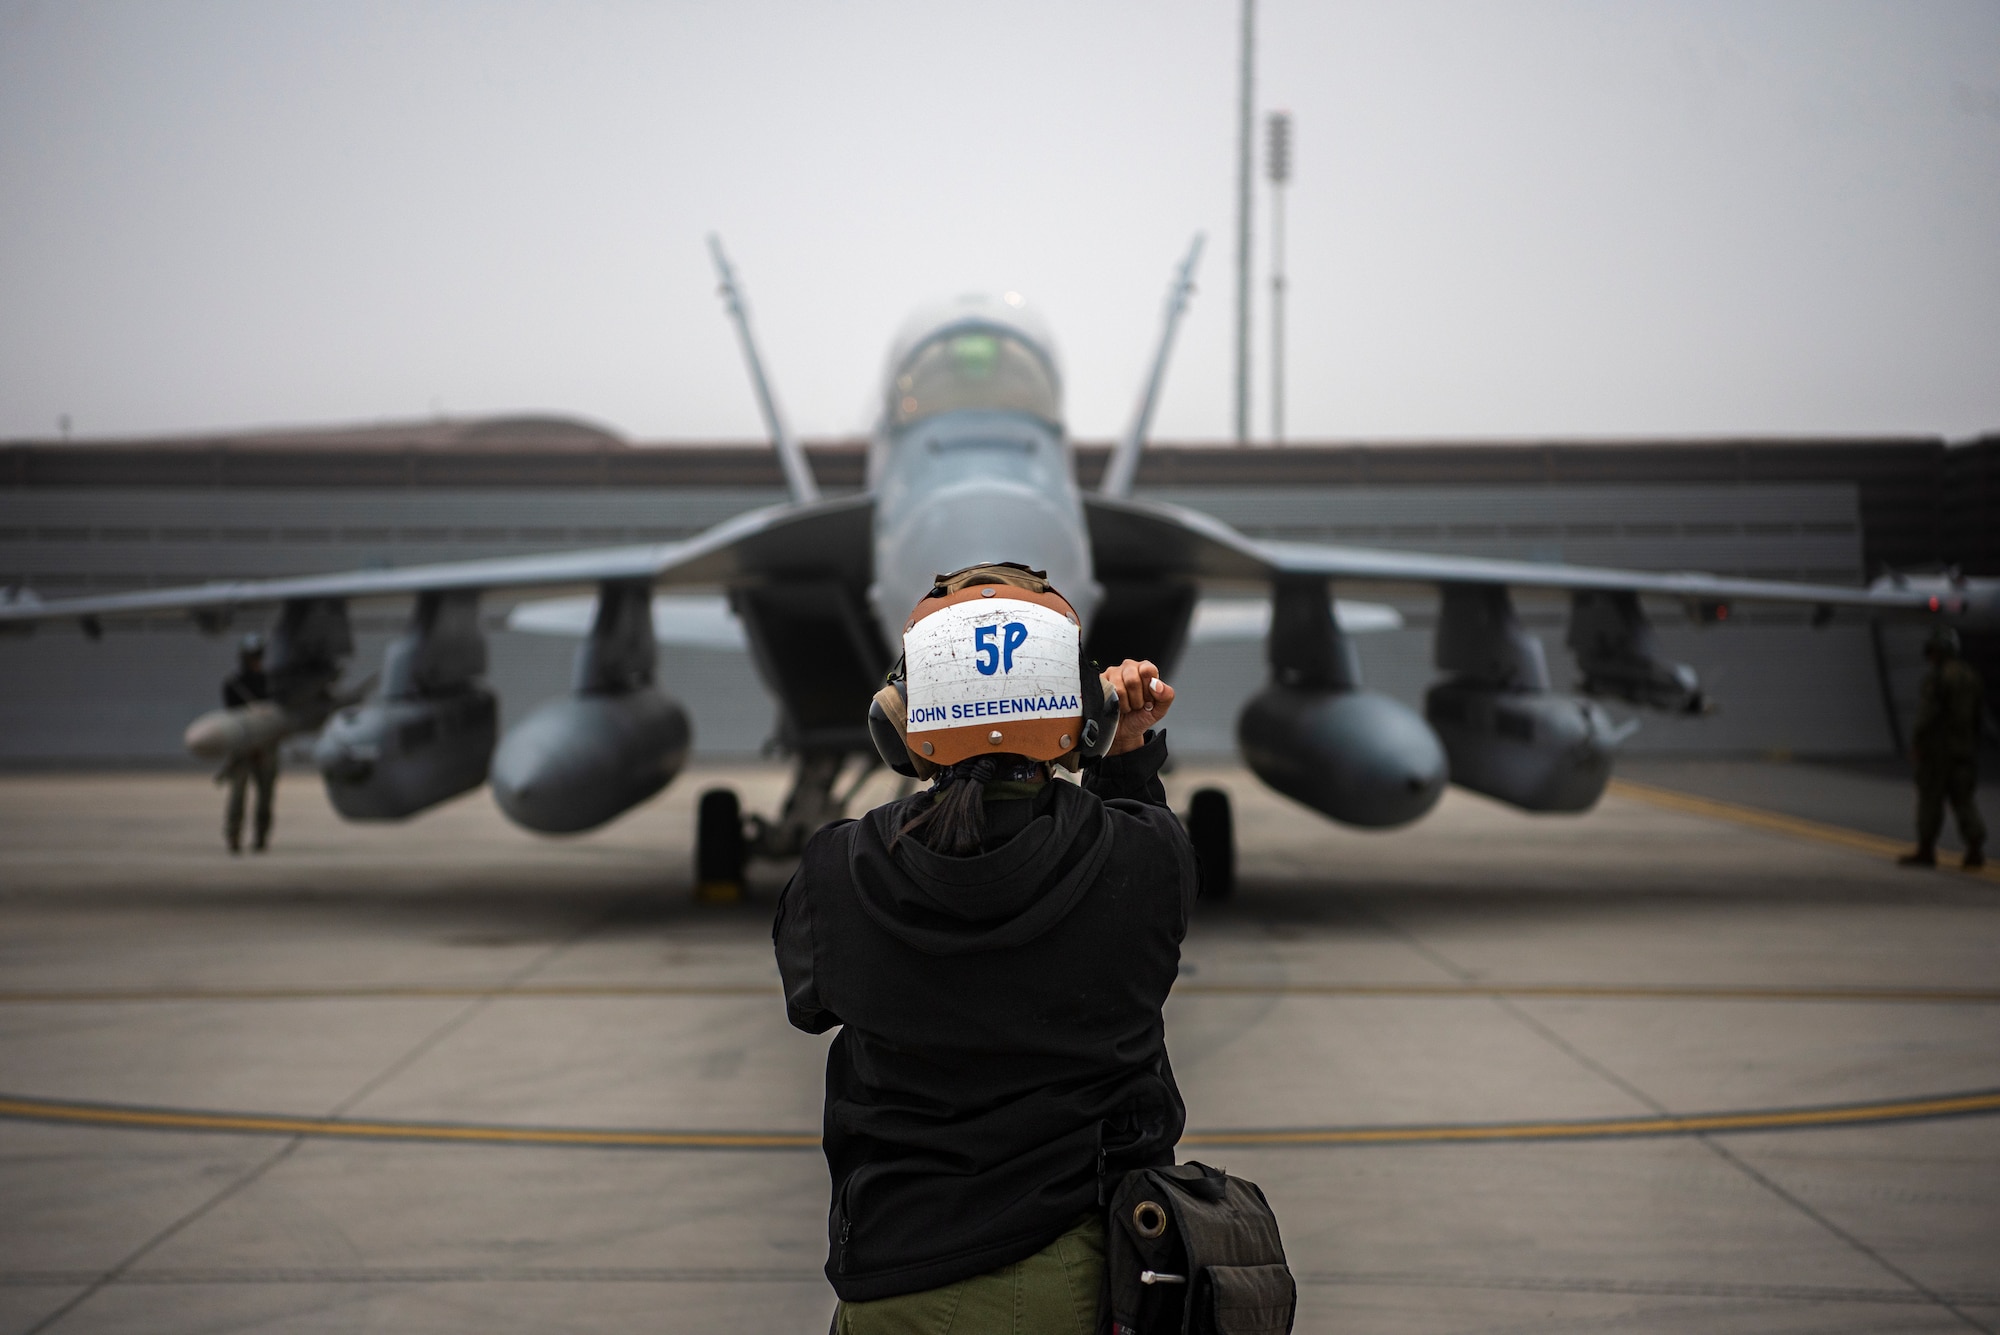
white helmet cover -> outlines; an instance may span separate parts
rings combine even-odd
[[[906,738],[909,751],[934,765],[947,766],[983,754],[1009,753],[1033,760],[1056,760],[1077,748],[1084,716],[1080,692],[1081,626],[1074,611],[1063,597],[997,583],[968,587],[921,604],[903,634],[907,698]]]

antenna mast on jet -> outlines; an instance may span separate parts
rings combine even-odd
[[[727,311],[735,326],[766,427],[776,451],[794,502],[804,504],[819,501],[820,493],[801,445],[791,434],[775,401],[750,325],[746,307],[732,267],[725,255],[718,236],[709,234],[708,243],[719,276],[719,291],[725,301]]]
[[[1099,489],[1106,496],[1122,497],[1130,494],[1140,455],[1150,428],[1178,324],[1194,286],[1193,277],[1205,240],[1204,234],[1197,233],[1169,289],[1159,343],[1145,385],[1128,429],[1115,446]]]

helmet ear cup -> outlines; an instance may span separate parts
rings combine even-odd
[[[879,756],[892,771],[903,777],[917,779],[928,778],[937,767],[915,755],[908,747],[906,732],[907,716],[907,699],[905,682],[898,677],[878,691],[871,702],[868,717],[869,734]]]
[[[907,746],[905,732],[907,709],[900,683],[890,683],[875,694],[868,712],[868,729],[870,737],[880,758],[893,772],[908,778],[917,777],[912,757]]]

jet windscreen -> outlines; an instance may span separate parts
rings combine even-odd
[[[941,413],[970,408],[1027,413],[1055,425],[1061,422],[1061,407],[1054,379],[1041,357],[1022,341],[997,331],[981,329],[946,335],[927,343],[909,358],[894,381],[888,415],[893,426],[901,427]]]

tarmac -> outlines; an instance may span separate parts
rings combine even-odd
[[[824,1042],[786,1027],[767,935],[783,867],[760,867],[744,903],[701,906],[690,895],[692,808],[701,790],[727,783],[768,809],[783,783],[777,767],[707,765],[603,832],[552,842],[512,829],[480,792],[401,826],[342,825],[309,773],[284,777],[274,850],[232,859],[219,846],[220,794],[199,774],[16,775],[0,785],[0,1332],[823,1332],[833,1306],[821,1266],[827,1181],[815,1143]],[[1588,817],[1531,817],[1454,790],[1428,820],[1398,833],[1349,832],[1274,796],[1236,767],[1182,765],[1169,787],[1225,786],[1236,800],[1241,893],[1200,908],[1168,1015],[1169,1049],[1190,1110],[1184,1152],[1265,1186],[1300,1284],[1300,1332],[1933,1332],[2000,1329],[2000,877],[1894,867],[1911,805],[1907,780],[1889,771],[1729,761],[1635,766]]]

